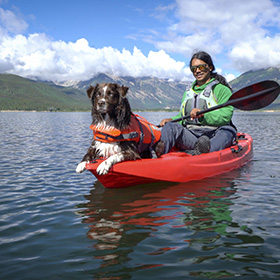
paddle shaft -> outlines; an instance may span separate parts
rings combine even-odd
[[[264,95],[277,89],[276,85],[275,87],[266,89],[249,95],[238,98],[232,99],[231,98],[234,97],[234,93],[231,97],[228,101],[222,104],[197,112],[197,116],[210,112],[215,110],[229,106],[234,106],[241,102],[245,100],[248,100]],[[171,122],[177,122],[186,119],[190,118],[190,114],[187,115],[179,118],[177,118],[172,120]]]

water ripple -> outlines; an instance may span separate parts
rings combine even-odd
[[[183,184],[154,184],[119,190],[105,189],[90,173],[76,174],[74,169],[90,143],[91,133],[88,128],[90,121],[90,113],[1,113],[0,126],[4,129],[0,136],[1,161],[0,182],[0,249],[1,253],[0,272],[1,279],[153,279],[218,279],[222,278],[259,280],[280,278],[279,202],[279,160],[280,156],[279,135],[279,113],[253,113],[249,114],[237,113],[234,121],[241,131],[245,131],[252,135],[254,140],[254,160],[242,168],[214,178]],[[153,119],[156,124],[161,118],[162,111],[155,113],[143,113],[144,117]]]

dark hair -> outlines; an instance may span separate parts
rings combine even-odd
[[[194,59],[198,59],[203,61],[207,64],[212,67],[211,75],[210,73],[211,78],[215,78],[217,81],[226,86],[232,91],[231,87],[230,86],[226,80],[223,76],[215,72],[213,72],[215,69],[215,67],[212,59],[210,55],[207,53],[203,51],[199,51],[199,52],[194,53],[190,61],[189,67],[190,66],[191,68],[192,64],[192,60]]]

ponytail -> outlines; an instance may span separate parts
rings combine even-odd
[[[228,83],[224,77],[224,76],[221,75],[215,72],[211,72],[211,78],[215,78],[218,82],[227,87],[232,91],[232,89],[230,85]]]

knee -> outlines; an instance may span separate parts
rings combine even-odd
[[[174,124],[175,123],[169,122],[167,122],[162,128],[162,130],[171,130]]]
[[[236,133],[237,133],[235,129],[231,126],[227,125],[229,126],[223,126],[218,129],[218,131],[222,132],[233,137],[236,137]]]
[[[163,126],[163,127],[161,131],[161,135],[164,136],[162,135],[166,136],[164,135],[169,135],[170,133],[173,134],[174,127],[174,123],[168,122]]]

